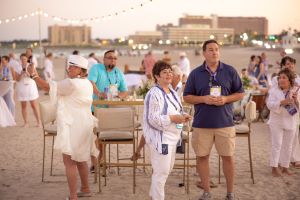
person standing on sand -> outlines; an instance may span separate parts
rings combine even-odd
[[[34,68],[30,66],[28,69],[30,76],[37,84],[40,87],[48,93],[49,91],[50,99],[57,103],[57,135],[54,148],[60,150],[62,153],[70,193],[67,199],[70,200],[77,200],[78,197],[87,197],[91,196],[88,180],[88,167],[87,162],[92,154],[97,157],[98,151],[94,145],[93,130],[97,123],[97,119],[93,117],[90,109],[92,105],[92,101],[93,87],[90,81],[86,79],[86,76],[88,61],[84,58],[78,55],[71,55],[68,59],[68,78],[58,82],[53,81],[47,82],[39,77],[38,74]],[[79,192],[77,192],[77,169],[79,173],[81,182],[81,187]]]
[[[226,179],[227,187],[227,191],[226,200],[234,200],[233,190],[234,180],[234,160],[235,138],[235,130],[233,120],[233,114],[232,103],[243,98],[244,92],[241,80],[238,73],[233,67],[221,62],[220,59],[219,44],[214,40],[209,40],[204,42],[203,47],[203,54],[205,58],[205,62],[200,66],[194,69],[189,76],[185,88],[183,96],[184,101],[191,104],[194,104],[195,112],[193,124],[192,145],[196,155],[198,173],[203,184],[204,191],[199,200],[208,200],[212,199],[209,184],[210,180],[209,169],[209,161],[210,153],[214,143],[216,148],[223,161],[223,171]]]

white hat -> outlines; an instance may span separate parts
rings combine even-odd
[[[180,54],[180,57],[186,57],[186,53],[184,52],[180,52],[179,56]]]
[[[87,69],[88,64],[88,60],[83,57],[79,55],[70,55],[68,59],[68,66],[75,66],[85,69]]]

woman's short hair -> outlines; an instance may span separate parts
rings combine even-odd
[[[163,61],[160,60],[158,61],[154,64],[153,70],[152,68],[152,73],[155,83],[157,83],[157,80],[155,76],[159,76],[161,71],[166,70],[164,69],[168,69],[172,70],[171,66],[169,66],[171,65]]]
[[[296,60],[294,58],[287,56],[286,56],[282,58],[280,64],[281,68],[285,66],[287,61],[291,61],[289,62],[296,64]]]
[[[278,79],[279,81],[279,77],[281,74],[285,74],[287,76],[290,83],[291,87],[293,87],[295,83],[295,79],[296,77],[295,73],[290,70],[291,69],[285,68],[283,69],[281,69],[278,74]]]

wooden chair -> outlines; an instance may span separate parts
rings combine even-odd
[[[52,176],[53,156],[54,139],[57,134],[57,128],[54,122],[56,119],[56,113],[57,109],[55,104],[49,101],[43,101],[39,103],[39,107],[42,125],[43,137],[43,155],[42,174],[42,182],[44,181],[44,177],[45,159],[45,143],[46,137],[52,137],[52,142],[51,161],[50,176]]]
[[[236,137],[247,137],[248,139],[248,150],[249,158],[250,170],[252,182],[253,184],[255,183],[254,179],[253,166],[252,161],[251,142],[251,125],[252,121],[256,119],[256,104],[254,101],[250,101],[246,104],[245,113],[245,119],[244,123],[236,125],[235,124],[236,133]],[[219,184],[220,182],[220,174],[221,170],[220,163],[220,155],[219,158]]]
[[[101,150],[103,153],[103,163],[100,163],[100,159],[98,162],[98,166],[99,186],[99,192],[101,192],[101,175],[100,164],[102,164],[103,170],[103,174],[105,178],[104,186],[106,186],[107,182],[106,177],[106,167],[132,167],[133,171],[133,193],[135,193],[136,181],[136,161],[132,161],[132,163],[120,163],[119,161],[124,159],[119,159],[119,150],[117,147],[117,163],[107,162],[106,150],[105,147],[111,144],[116,144],[118,145],[123,144],[132,145],[132,155],[135,151],[135,141],[134,132],[135,128],[134,117],[134,112],[132,108],[128,108],[124,107],[125,108],[95,108],[95,115],[98,119],[98,141],[103,144],[103,149]],[[129,158],[125,160],[131,160]]]

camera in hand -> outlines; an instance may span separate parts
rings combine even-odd
[[[285,107],[285,108],[291,116],[292,116],[297,113],[297,110],[295,106],[293,105],[287,105],[283,107]]]
[[[27,62],[31,64],[32,62],[32,56],[30,56],[27,61]]]

